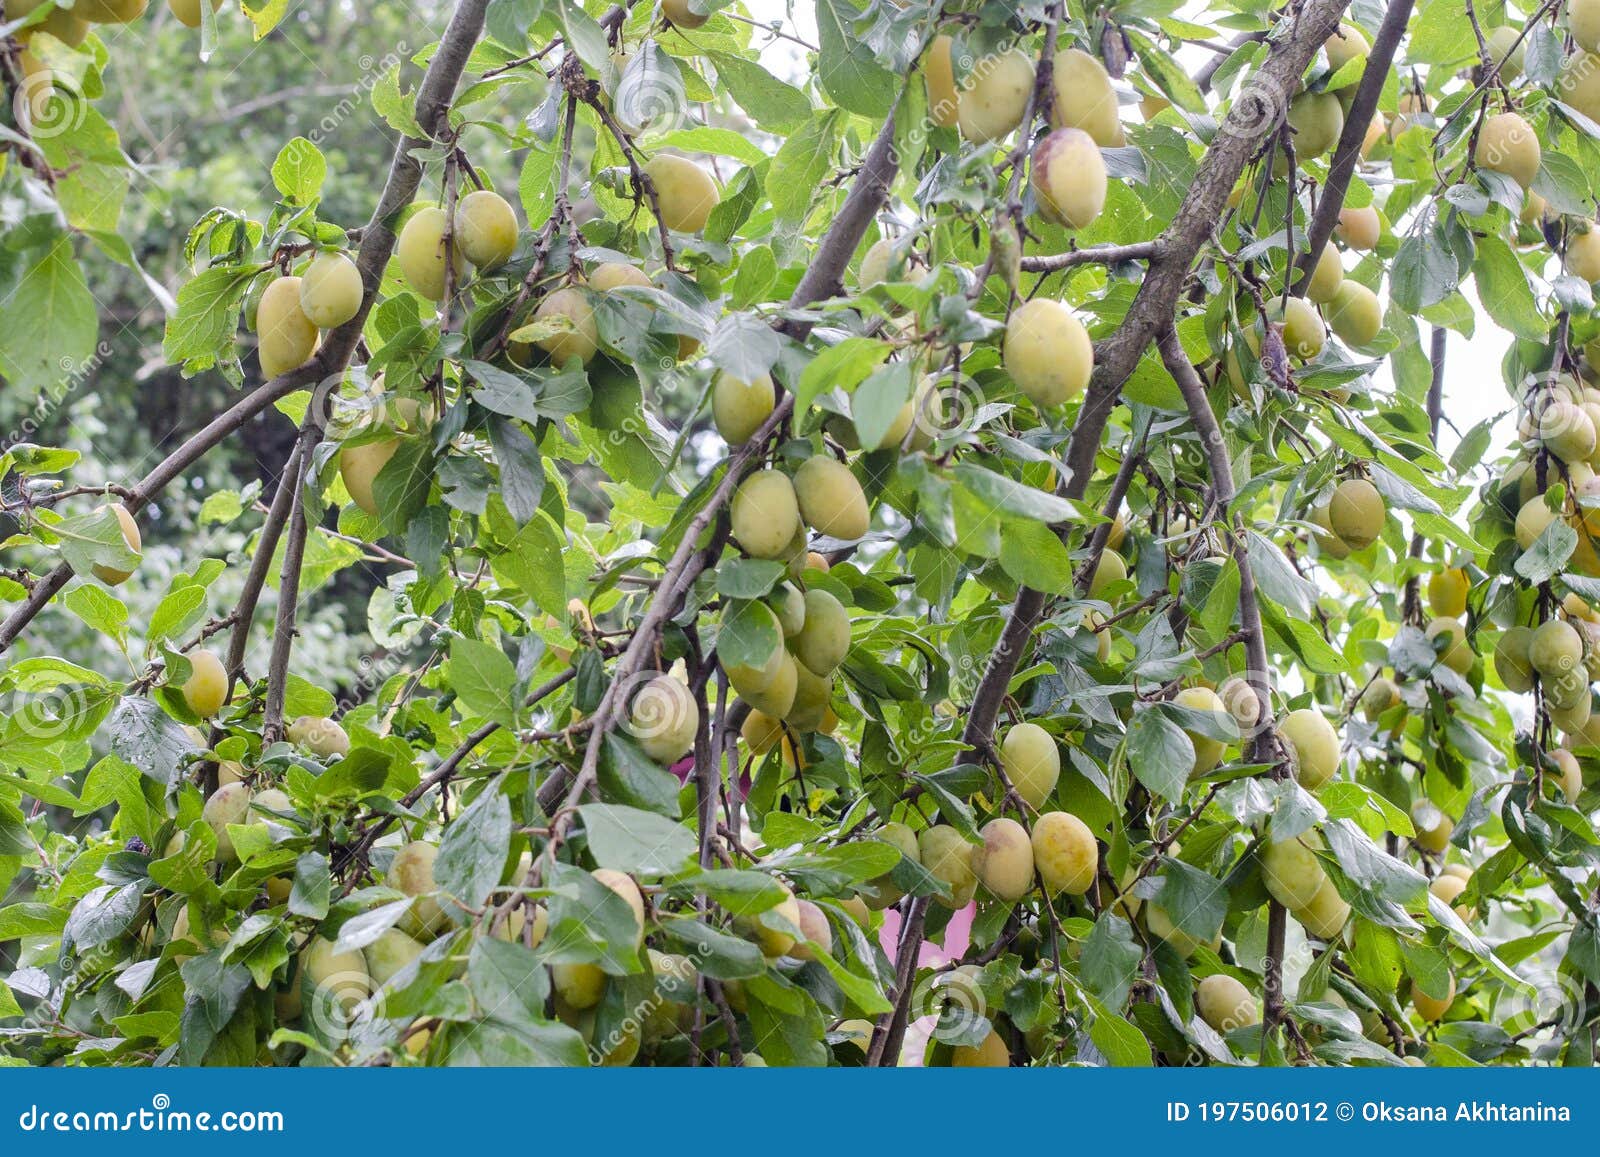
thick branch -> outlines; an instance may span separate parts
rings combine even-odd
[[[1306,250],[1301,256],[1299,273],[1293,289],[1296,295],[1304,294],[1319,257],[1331,236],[1344,203],[1350,181],[1360,157],[1361,148],[1413,7],[1414,0],[1391,0],[1371,49],[1331,162],[1328,178],[1318,198],[1315,212],[1308,230]]]

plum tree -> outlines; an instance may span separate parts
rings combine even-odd
[[[855,5],[779,83],[740,10],[694,0],[592,11],[454,0],[410,77],[258,154],[289,104],[189,118],[153,167],[129,168],[149,93],[208,89],[188,25],[214,23],[196,0],[140,29],[148,63],[89,21],[131,20],[141,0],[7,6],[6,308],[0,334],[9,437],[0,446],[0,751],[18,773],[0,778],[0,864],[0,1025],[0,1063],[332,1064],[861,1065],[914,1061],[929,996],[941,1012],[926,1064],[1373,1063],[1379,1060],[1592,1066],[1600,1010],[1574,1007],[1557,1027],[1525,1015],[1529,980],[1594,977],[1582,903],[1600,883],[1591,852],[1600,643],[1600,324],[1579,283],[1600,276],[1600,232],[1584,200],[1600,99],[1600,4],[1492,11],[1442,52],[1439,15],[1321,1],[1185,5],[1180,29],[1135,6]],[[251,9],[257,61],[290,61],[278,92],[311,84],[292,42],[323,16]],[[381,5],[337,26],[349,59],[414,32]],[[1227,60],[1187,43],[1239,39]]]

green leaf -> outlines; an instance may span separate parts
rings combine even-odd
[[[1072,593],[1074,568],[1070,553],[1054,531],[1040,522],[1028,520],[1009,520],[1002,531],[1000,562],[1006,573],[1027,587],[1053,595],[1066,595]]]
[[[724,52],[714,51],[708,54],[717,71],[718,78],[726,87],[733,99],[759,126],[771,132],[786,133],[810,118],[812,108],[810,100],[804,93],[775,77],[758,63]]]
[[[514,666],[499,648],[471,639],[459,636],[450,641],[450,673],[451,685],[465,707],[475,715],[508,726],[515,726],[519,705],[516,697],[517,675]]]
[[[1127,757],[1131,773],[1153,794],[1172,801],[1180,800],[1194,764],[1194,746],[1188,735],[1158,707],[1143,706],[1136,709],[1127,737]]]
[[[600,866],[638,875],[658,876],[675,873],[683,868],[686,860],[695,854],[697,847],[696,836],[680,823],[649,811],[615,804],[585,804],[578,809],[584,824],[590,852]]]
[[[208,368],[216,363],[219,352],[230,349],[239,318],[240,304],[256,270],[220,266],[201,273],[183,285],[178,292],[178,310],[167,320],[162,352],[169,363],[182,364],[187,371]]]
[[[1498,237],[1486,235],[1479,238],[1474,270],[1480,303],[1495,322],[1516,336],[1531,341],[1544,341],[1548,336],[1549,324],[1537,306],[1527,273],[1510,247]]]
[[[373,86],[370,99],[373,108],[390,127],[411,138],[426,139],[427,135],[416,120],[414,111],[415,99],[414,94],[402,92],[400,86],[401,63],[397,62],[394,66],[385,71]]]
[[[8,392],[16,391],[30,405],[34,396],[54,391],[92,372],[98,363],[95,352],[99,312],[73,254],[71,241],[62,235],[40,253],[23,253],[18,277],[0,281],[5,307],[0,309],[0,378],[5,380]]]
[[[820,50],[817,73],[822,90],[840,107],[869,118],[881,120],[889,113],[899,86],[898,78],[876,62],[869,46],[853,28],[863,15],[849,0],[817,0],[816,13]]]
[[[319,196],[327,170],[326,160],[316,145],[305,137],[295,137],[282,147],[272,166],[271,173],[275,186],[284,197],[300,205],[309,205]]]
[[[890,355],[892,348],[888,343],[865,337],[849,337],[835,345],[826,348],[807,364],[796,389],[796,412],[805,412],[822,393],[835,388],[850,392]]]
[[[835,109],[812,116],[807,124],[788,137],[773,159],[766,181],[766,190],[774,212],[780,221],[797,222],[805,216],[823,182],[832,173],[835,154],[845,121],[844,114]]]
[[[446,827],[434,865],[434,877],[440,889],[472,908],[479,908],[499,881],[510,846],[512,827],[510,804],[504,794],[490,786]]]

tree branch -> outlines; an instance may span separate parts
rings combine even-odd
[[[1300,267],[1293,292],[1302,296],[1314,271],[1319,257],[1331,236],[1343,206],[1350,181],[1360,157],[1361,148],[1413,8],[1414,0],[1391,0],[1373,44],[1331,161],[1328,178],[1318,197],[1316,209],[1308,230],[1306,249],[1300,258]]]

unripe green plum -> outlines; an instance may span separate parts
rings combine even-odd
[[[1554,681],[1577,672],[1582,668],[1584,653],[1583,639],[1576,628],[1566,621],[1552,618],[1535,629],[1528,641],[1528,662],[1544,681]]]
[[[1454,830],[1454,821],[1429,800],[1423,799],[1413,804],[1410,814],[1415,832],[1414,841],[1419,848],[1432,853],[1442,853],[1448,846]]]
[[[784,716],[784,721],[793,732],[806,733],[819,730],[823,727],[831,704],[833,685],[833,675],[818,676],[803,664],[795,663],[795,693],[790,709]]]
[[[265,288],[257,313],[258,355],[263,375],[272,378],[305,364],[315,352],[318,335],[317,327],[303,312],[300,302],[300,277],[283,277],[272,282]]]
[[[1010,785],[1028,805],[1037,811],[1053,793],[1060,775],[1061,765],[1059,751],[1053,738],[1037,724],[1025,722],[1014,725],[1007,733],[1000,749],[1001,766]]]
[[[1556,98],[1575,108],[1592,121],[1600,117],[1600,56],[1588,51],[1578,51],[1564,58],[1556,82]]]
[[[891,845],[899,851],[903,857],[915,863],[921,864],[919,841],[915,833],[907,825],[897,822],[889,822],[873,833],[872,838]],[[877,910],[897,902],[904,894],[893,882],[890,874],[886,874],[869,881],[865,896],[868,907]]]
[[[1471,670],[1475,657],[1462,624],[1454,618],[1434,618],[1427,626],[1425,633],[1430,642],[1444,636],[1449,640],[1443,649],[1439,659],[1446,667],[1458,674],[1464,675]]]
[[[226,702],[228,689],[228,678],[222,662],[209,650],[199,649],[187,655],[192,671],[182,687],[183,698],[191,711],[201,718],[210,718],[218,713]]]
[[[1344,271],[1338,248],[1330,241],[1324,246],[1306,288],[1306,297],[1313,303],[1324,304],[1330,301],[1344,280]]]
[[[202,817],[211,828],[216,837],[216,860],[224,864],[239,858],[227,830],[229,825],[241,826],[249,823],[252,793],[242,782],[219,787],[207,801],[202,811]]]
[[[767,469],[751,473],[738,487],[730,507],[731,534],[736,543],[750,556],[763,559],[781,559],[789,556],[789,546],[800,526],[800,510],[794,485],[787,476],[775,470]]]
[[[334,942],[318,936],[307,947],[302,960],[306,978],[318,992],[319,998],[337,1004],[348,1017],[373,991],[372,979],[361,951],[338,952]]]
[[[1351,552],[1351,548],[1333,531],[1328,503],[1321,503],[1312,508],[1307,514],[1307,520],[1320,529],[1313,531],[1313,536],[1317,544],[1320,554],[1336,559],[1346,559]]]
[[[1595,426],[1582,405],[1567,401],[1554,401],[1540,412],[1538,422],[1538,437],[1542,445],[1565,464],[1584,462],[1594,454],[1597,440]]]
[[[1034,822],[1031,840],[1035,865],[1041,884],[1051,893],[1062,892],[1075,895],[1085,894],[1093,884],[1098,864],[1099,852],[1093,833],[1083,821],[1068,811],[1043,812]]]
[[[1127,564],[1120,554],[1113,550],[1107,549],[1102,552],[1090,581],[1088,592],[1089,598],[1100,598],[1107,589],[1127,579]]]
[[[1525,191],[1532,184],[1541,166],[1541,145],[1531,126],[1518,113],[1502,112],[1487,118],[1480,127],[1475,158],[1479,167],[1511,176]]]
[[[300,277],[299,296],[302,313],[319,329],[332,329],[352,319],[359,310],[364,294],[364,288],[358,268],[348,256],[339,252],[325,252],[317,255],[306,267]]]
[[[780,883],[785,898],[776,905],[755,916],[739,918],[735,923],[747,935],[752,936],[764,955],[770,959],[776,959],[790,952],[798,940],[794,932],[768,926],[762,919],[769,916],[777,917],[776,923],[786,922],[796,930],[801,930],[802,914],[798,900],[787,886]]]
[[[1456,992],[1456,981],[1453,973],[1448,976],[1447,990],[1443,999],[1433,997],[1422,991],[1413,979],[1411,1001],[1416,1011],[1425,1021],[1436,1022],[1443,1019],[1453,1002]]]
[[[1512,85],[1522,76],[1525,63],[1525,45],[1519,30],[1506,24],[1487,31],[1485,35],[1486,43],[1490,50],[1490,59],[1499,65],[1498,78]],[[1569,24],[1572,19],[1571,8],[1569,4]]]
[[[695,162],[684,157],[667,154],[657,154],[643,167],[656,191],[662,221],[669,230],[696,233],[705,226],[711,212],[719,202],[720,195],[712,178]]]
[[[339,473],[346,490],[357,507],[369,515],[377,517],[382,513],[374,489],[375,479],[400,448],[402,439],[395,437],[366,442],[341,447],[339,454]]]
[[[1532,691],[1534,670],[1529,658],[1529,650],[1534,632],[1525,626],[1513,626],[1502,633],[1497,640],[1494,651],[1494,669],[1502,684],[1509,691],[1520,694]]]
[[[1004,368],[1022,392],[1038,406],[1060,405],[1081,393],[1087,385],[1093,369],[1093,346],[1086,331],[1065,304],[1045,298],[1036,298],[1014,310],[1007,324],[1003,345]]]
[[[1339,286],[1326,308],[1328,322],[1336,335],[1347,344],[1358,347],[1369,345],[1382,330],[1382,309],[1378,297],[1366,286],[1352,280],[1345,280]]]
[[[1291,100],[1288,111],[1288,121],[1293,128],[1296,159],[1298,163],[1327,154],[1336,145],[1343,130],[1344,113],[1337,97],[1330,93],[1303,92]]]
[[[391,928],[382,932],[377,939],[362,950],[362,955],[375,989],[385,985],[418,957],[424,951],[424,945],[401,932]]]
[[[1556,778],[1568,802],[1576,801],[1582,791],[1584,782],[1581,765],[1577,759],[1571,752],[1564,749],[1558,749],[1550,754],[1559,769],[1559,774]],[[1547,779],[1552,777],[1547,769],[1545,773]],[[1461,881],[1463,889],[1466,881]],[[1458,888],[1457,893],[1462,889]]]
[[[92,23],[119,24],[128,24],[142,16],[148,5],[148,0],[76,0],[72,7],[72,11],[83,19]]]
[[[700,720],[699,707],[689,689],[683,682],[669,674],[656,677],[643,686],[632,700],[627,730],[646,754],[655,761],[667,765],[675,763],[693,747]]]
[[[661,13],[676,28],[693,29],[701,27],[709,21],[710,16],[693,11],[690,6],[690,0],[661,0]]]
[[[1470,580],[1465,570],[1460,568],[1446,568],[1428,577],[1427,598],[1430,609],[1435,616],[1458,617],[1466,612],[1468,595],[1471,587]]]
[[[568,1007],[574,1010],[582,1010],[592,1008],[599,1003],[604,994],[606,983],[606,975],[600,967],[591,963],[557,963],[550,966],[553,987],[558,998]]]
[[[45,32],[73,48],[82,44],[87,35],[89,22],[75,9],[55,8],[39,23],[15,33],[18,43],[26,45],[35,33]],[[26,17],[48,0],[8,0],[6,7],[6,17],[8,22]],[[214,4],[220,5],[221,0],[213,0]],[[197,6],[199,0],[190,0]]]
[[[1387,512],[1383,498],[1370,481],[1354,477],[1339,484],[1329,501],[1328,511],[1331,527],[1343,542],[1353,550],[1363,549],[1377,540],[1385,524]]]
[[[575,286],[564,286],[546,296],[534,312],[534,320],[548,322],[561,326],[557,330],[537,339],[536,344],[548,354],[555,365],[562,366],[574,358],[586,365],[598,350],[599,336],[593,309],[584,290]]]
[[[1281,322],[1284,345],[1289,354],[1303,361],[1311,360],[1320,353],[1325,343],[1326,333],[1322,319],[1315,308],[1303,298],[1291,297],[1285,301],[1275,298],[1270,307],[1273,320]]]
[[[1196,1011],[1207,1024],[1216,1031],[1224,1034],[1235,1029],[1257,1023],[1260,1019],[1256,1001],[1247,988],[1234,977],[1221,973],[1206,976],[1197,986],[1194,999]]]
[[[784,582],[767,597],[766,602],[778,618],[785,640],[793,641],[805,627],[807,611],[806,595],[790,582]]]
[[[996,1030],[991,1027],[988,1034],[978,1046],[958,1045],[951,1049],[950,1067],[1009,1067],[1010,1062],[1009,1050],[1004,1040]]]
[[[731,446],[742,445],[758,430],[771,414],[775,406],[774,386],[769,375],[764,374],[749,382],[744,382],[723,371],[718,371],[712,389],[712,412],[714,424],[720,436]]]
[[[1034,86],[1034,65],[1031,56],[1019,49],[1013,48],[978,60],[967,76],[958,100],[957,123],[963,137],[974,142],[994,141],[1012,132],[1021,122]]]
[[[1198,711],[1209,712],[1221,723],[1232,720],[1222,699],[1213,689],[1202,685],[1181,689],[1173,699],[1177,705]],[[1194,759],[1190,775],[1203,775],[1214,769],[1220,762],[1226,746],[1223,740],[1196,731],[1186,731],[1194,749]]]
[[[1360,696],[1359,705],[1363,715],[1369,722],[1377,723],[1383,714],[1401,702],[1399,689],[1392,680],[1382,677],[1372,679]]]
[[[330,718],[306,715],[298,717],[286,727],[285,737],[289,743],[304,748],[312,754],[323,759],[348,754],[350,747],[348,735],[338,723]]]
[[[481,270],[493,269],[509,260],[515,250],[518,230],[515,214],[508,201],[491,189],[479,189],[468,193],[459,201],[456,211],[454,235],[461,254],[473,265]]]
[[[451,920],[436,898],[438,888],[433,871],[438,852],[437,845],[423,841],[415,841],[405,845],[395,853],[386,877],[386,885],[413,899],[413,903],[398,927],[418,940],[431,940],[448,927]]]
[[[791,948],[791,955],[800,960],[816,960],[820,949],[820,955],[831,955],[833,939],[831,927],[826,915],[818,905],[808,900],[797,900],[798,919],[796,923],[802,934],[801,939]]]
[[[971,866],[971,846],[952,826],[940,825],[923,830],[918,840],[920,862],[934,877],[947,885],[951,893],[949,897],[936,897],[936,901],[947,908],[959,909],[971,901],[976,887],[976,879]]]
[[[1591,221],[1587,231],[1570,234],[1568,238],[1564,258],[1567,270],[1582,280],[1591,284],[1600,280],[1600,227]],[[1600,68],[1600,58],[1596,58],[1596,65]]]
[[[753,708],[776,719],[784,719],[791,711],[797,694],[799,665],[788,652],[780,647],[766,669],[758,669],[739,665],[725,666],[729,681],[739,696]]]
[[[643,896],[637,884],[631,876],[618,870],[604,867],[594,869],[591,874],[594,879],[616,894],[626,902],[633,914],[636,926],[635,947],[642,945],[645,932],[646,913]]]
[[[1107,71],[1098,59],[1076,47],[1054,54],[1051,80],[1053,92],[1049,116],[1054,128],[1077,128],[1087,132],[1100,147],[1118,147],[1124,140],[1119,118],[1119,103]]]
[[[1146,926],[1151,935],[1165,942],[1181,956],[1186,958],[1192,955],[1199,946],[1199,941],[1178,927],[1165,910],[1153,901],[1143,906]]]
[[[1357,251],[1370,251],[1376,247],[1381,235],[1381,221],[1376,207],[1370,206],[1341,208],[1334,234],[1350,248]]]
[[[1107,175],[1099,147],[1086,132],[1074,127],[1053,130],[1035,146],[1032,156],[1030,180],[1040,212],[1047,219],[1070,229],[1084,229],[1095,221],[1103,209],[1107,192]]]
[[[929,119],[938,127],[955,128],[958,124],[960,94],[955,85],[952,57],[953,41],[949,35],[939,33],[930,43],[923,65],[924,78]]]
[[[1365,60],[1370,52],[1370,43],[1362,29],[1352,24],[1343,21],[1324,43],[1324,49],[1328,58],[1331,72],[1337,73],[1352,60]],[[1353,79],[1347,83],[1352,86],[1358,82]]]
[[[1577,45],[1587,53],[1600,53],[1600,0],[1570,0],[1566,6],[1568,29]]]
[[[853,541],[865,537],[870,525],[870,511],[862,487],[848,467],[830,456],[823,454],[809,457],[796,471],[793,483],[799,513],[807,525],[818,532],[842,540]]]
[[[411,289],[426,299],[437,302],[444,298],[446,283],[446,254],[445,237],[449,219],[443,208],[427,206],[414,213],[405,223],[398,238],[395,253],[402,274]],[[459,245],[452,240],[450,248],[450,262],[455,277],[459,278],[465,271],[466,263]]]
[[[1531,549],[1534,544],[1543,534],[1547,528],[1558,520],[1558,515],[1552,511],[1542,495],[1537,495],[1522,504],[1517,513],[1514,529],[1515,538],[1520,548],[1524,550]]]
[[[1034,877],[1034,853],[1029,833],[1016,821],[1002,817],[990,821],[980,829],[981,843],[971,849],[971,867],[978,881],[996,899],[1013,903],[1021,899],[1032,889]]]
[[[1320,839],[1310,834],[1299,837],[1280,841],[1270,839],[1261,847],[1260,860],[1262,881],[1268,893],[1281,905],[1293,912],[1308,907],[1328,878],[1314,852],[1321,844]]]
[[[804,594],[804,623],[795,638],[793,650],[797,659],[815,675],[824,676],[831,674],[840,664],[848,652],[851,639],[851,626],[848,612],[833,594],[820,589],[811,589]]]
[[[136,554],[140,554],[142,550],[142,536],[133,515],[122,504],[109,504],[109,508],[117,520],[126,548]],[[91,569],[94,576],[107,585],[116,587],[132,576],[133,570],[123,570],[114,566],[103,564],[94,564]]]
[[[1296,778],[1305,789],[1314,791],[1333,778],[1338,769],[1340,758],[1340,740],[1333,727],[1320,712],[1312,708],[1303,708],[1288,713],[1279,729],[1280,735],[1289,747]]]
[[[1331,879],[1324,876],[1323,882],[1308,904],[1292,913],[1311,934],[1325,941],[1330,941],[1337,937],[1349,920],[1350,906],[1341,897]]]
[[[190,29],[201,28],[203,20],[201,4],[203,0],[168,0],[168,7],[178,21]],[[223,0],[210,0],[213,13],[220,10]]]
[[[652,284],[648,276],[635,265],[619,262],[606,262],[598,265],[588,274],[587,283],[592,290],[603,293],[616,289],[626,287],[650,288]]]

